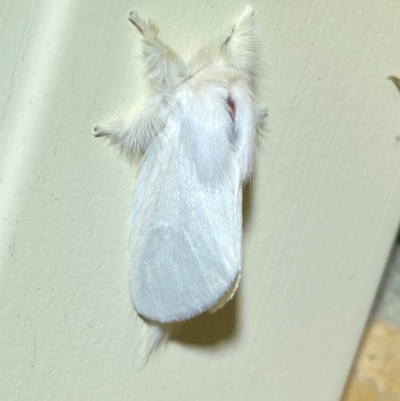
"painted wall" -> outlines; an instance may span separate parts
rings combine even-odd
[[[139,105],[143,96],[139,37],[126,18],[133,7],[159,24],[163,39],[187,57],[246,6],[238,1],[211,2],[194,0],[154,1],[58,0],[17,0],[2,4],[1,21],[0,144],[0,400],[147,400],[219,400],[338,401],[398,226],[400,210],[400,95],[386,75],[400,75],[399,29],[400,9],[396,0],[373,1],[337,0],[329,2],[300,1],[254,1],[262,42],[262,94],[269,111],[267,130],[260,142],[255,176],[245,193],[244,277],[237,297],[217,314],[201,316],[187,323],[169,346],[143,367],[141,361],[144,340],[143,325],[132,308],[128,295],[126,225],[130,194],[136,170],[122,159],[117,150],[92,137],[92,126],[119,114],[124,115]]]

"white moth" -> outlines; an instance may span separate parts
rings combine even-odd
[[[130,272],[130,291],[133,304],[139,314],[156,327],[163,327],[163,324],[185,320],[204,312],[216,310],[233,297],[241,276],[242,243],[242,189],[252,170],[257,135],[266,114],[255,99],[255,83],[257,59],[257,47],[253,9],[249,5],[235,24],[229,36],[216,45],[206,44],[187,64],[158,38],[158,30],[153,23],[144,21],[131,11],[129,19],[142,35],[143,45],[143,59],[150,95],[141,111],[125,123],[95,126],[95,137],[106,137],[119,144],[129,154],[141,154],[142,158],[131,205],[129,221]]]

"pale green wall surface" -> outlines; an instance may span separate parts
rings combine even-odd
[[[126,18],[132,9],[157,22],[163,38],[181,54],[189,56],[206,40],[241,13],[246,4],[238,1],[171,1],[17,0],[3,4],[0,16],[1,59],[0,107],[0,400],[45,401],[161,400],[338,401],[396,232],[400,215],[400,95],[386,75],[400,75],[400,9],[397,1],[254,1],[262,47],[260,92],[268,110],[267,129],[259,145],[255,175],[245,195],[244,275],[238,295],[214,316],[208,314],[190,321],[168,346],[142,367],[144,328],[133,309],[128,295],[127,213],[136,167],[128,164],[115,149],[92,137],[92,127],[118,114],[124,115],[140,105],[144,95],[140,63],[140,39]]]

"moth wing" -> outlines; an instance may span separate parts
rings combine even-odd
[[[151,145],[142,162],[131,207],[129,243],[131,256],[130,288],[133,304],[140,315],[163,323],[188,319],[211,308],[217,303],[226,302],[225,295],[230,291],[230,298],[233,294],[232,285],[236,288],[241,273],[242,192],[237,165],[233,165],[233,173],[225,176],[217,185],[210,187],[199,180],[188,160],[183,156],[177,139],[167,135],[161,135]]]

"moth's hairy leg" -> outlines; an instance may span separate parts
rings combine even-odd
[[[239,34],[244,31],[252,30],[251,24],[252,25],[253,25],[254,15],[254,10],[251,6],[247,5],[246,9],[235,23],[233,26],[230,34],[226,39],[223,44],[224,45],[226,46],[235,35]]]
[[[232,29],[231,33],[221,45],[221,50],[227,57],[228,64],[244,73],[248,78],[252,79],[255,71],[257,51],[257,43],[255,31],[255,24],[254,11],[251,6],[247,6],[241,17],[236,22]]]
[[[103,137],[109,139],[112,143],[120,145],[122,149],[129,153],[142,153],[146,148],[151,139],[154,129],[158,124],[148,116],[140,114],[132,118],[121,124],[117,123],[113,123],[94,126],[94,137]]]
[[[131,11],[129,15],[129,20],[138,30],[143,36],[152,39],[156,39],[159,31],[158,30],[156,26],[152,23],[151,22],[147,23],[141,19],[138,15],[136,11]]]
[[[98,124],[93,129],[93,136],[97,138],[100,137],[110,137],[116,134],[117,131],[121,129],[121,127],[117,125],[111,125],[113,124],[108,125]]]
[[[254,8],[252,6],[248,5],[247,5],[245,10],[241,16],[238,21],[239,25],[243,20],[250,18],[252,18],[254,15]]]
[[[231,96],[234,103],[236,111],[235,116],[235,138],[234,145],[236,149],[236,155],[238,162],[241,180],[246,181],[252,173],[255,150],[257,137],[262,126],[265,116],[265,112],[262,107],[258,104],[247,82],[244,80],[238,82],[231,87]]]
[[[165,92],[179,84],[186,78],[186,66],[178,55],[168,46],[161,41],[158,37],[159,30],[151,21],[146,22],[137,15],[136,11],[132,11],[129,16],[129,20],[138,30],[142,34],[143,44],[143,55],[142,59],[146,70],[146,78],[150,85],[150,88],[157,92]]]
[[[117,121],[102,125],[96,125],[94,128],[94,137],[105,137],[109,139],[114,143],[119,144],[123,149],[129,153],[140,153],[144,152],[151,141],[157,135],[165,128],[165,121],[166,111],[161,101],[157,98],[149,98],[146,104],[141,111],[131,118],[124,122]]]

